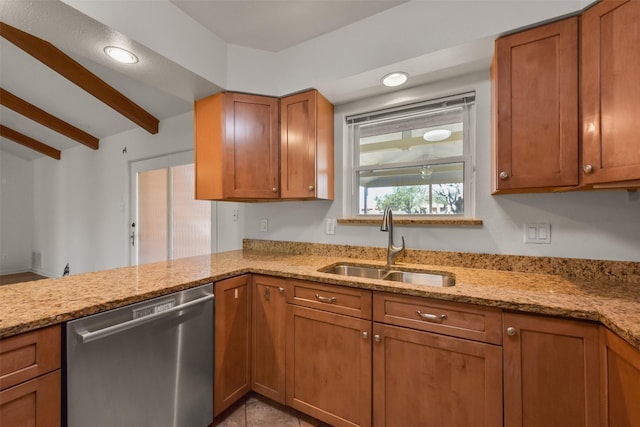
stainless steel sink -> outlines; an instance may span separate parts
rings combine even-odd
[[[411,284],[441,287],[455,286],[455,277],[448,273],[428,271],[410,271],[396,268],[390,269],[380,266],[366,266],[346,264],[336,264],[320,269],[321,272],[346,276],[386,280]]]

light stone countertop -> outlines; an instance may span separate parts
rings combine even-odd
[[[407,284],[372,279],[348,277],[318,272],[320,268],[340,262],[384,265],[381,261],[309,254],[300,255],[250,250],[240,250],[216,254],[76,275],[58,278],[0,286],[0,338],[55,324],[211,282],[246,273],[255,273],[322,282],[346,286],[484,305],[525,312],[597,321],[606,326],[640,350],[640,283],[633,281],[613,281],[568,279],[557,275],[456,267],[441,265],[399,263],[403,267],[445,272],[455,275],[456,286],[445,288]]]

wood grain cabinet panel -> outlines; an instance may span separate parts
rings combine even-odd
[[[367,290],[298,280],[291,280],[291,292],[287,293],[287,302],[289,303],[350,316],[366,319],[372,319],[372,292]]]
[[[405,328],[373,323],[373,401],[374,427],[419,425],[449,427],[502,427],[502,348],[498,346]]]
[[[500,309],[460,303],[396,294],[376,292],[373,296],[373,311],[374,321],[457,337],[486,342],[498,345],[502,343],[502,313]]]
[[[280,100],[281,114],[281,197],[285,199],[326,199],[333,200],[334,196],[333,119],[333,105],[316,90],[312,90],[285,97]]]
[[[503,313],[504,336],[503,341],[504,363],[504,427],[595,427],[600,425],[599,404],[599,377],[598,325],[585,322],[514,313]]]
[[[279,181],[279,102],[278,98],[227,92],[222,92],[195,102],[194,108],[195,120],[195,155],[196,199],[215,200],[263,200],[276,199],[280,196]]]
[[[290,286],[287,291],[286,394],[286,404],[334,426],[370,426],[372,405],[371,398],[371,307],[372,291],[298,280],[288,280]]]
[[[494,151],[493,192],[513,192],[528,189],[533,191],[578,185],[578,17],[573,17],[496,39],[492,76],[494,93],[493,106],[494,115],[493,144]]]
[[[252,342],[252,390],[281,404],[285,404],[285,366],[286,330],[286,300],[287,280],[268,276],[254,275],[252,280],[253,284]]]
[[[0,391],[0,426],[31,427],[59,427],[61,423],[61,372],[59,369],[49,373]]]
[[[215,300],[215,352],[214,375],[214,416],[218,415],[225,409],[249,392],[251,388],[251,298],[250,275],[244,275],[216,282],[214,286]]]
[[[601,400],[603,405],[602,412],[603,418],[602,425],[606,427],[629,427],[640,426],[640,352],[605,327],[600,327],[602,368],[601,375]]]
[[[286,394],[287,405],[337,427],[350,426],[371,426],[371,321],[295,305],[287,304]]]
[[[581,81],[583,122],[582,127],[582,179],[585,184],[597,184],[636,180],[635,185],[640,185],[640,139],[638,135],[637,126],[640,110],[640,48],[640,2],[633,0],[602,0],[584,12],[581,18]]]
[[[61,425],[61,334],[60,325],[55,325],[0,340],[0,426],[15,426],[56,427]]]

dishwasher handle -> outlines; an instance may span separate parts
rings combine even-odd
[[[213,294],[206,294],[205,296],[179,305],[163,311],[110,326],[94,331],[76,331],[77,335],[81,337],[83,345],[87,343],[140,326],[150,322],[167,316],[171,314],[206,302],[215,298]]]

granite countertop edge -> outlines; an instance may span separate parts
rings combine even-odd
[[[326,266],[337,263],[385,265],[380,261],[317,255],[293,255],[244,250],[239,250],[184,259],[102,271],[10,285],[0,286],[0,338],[6,337],[71,320],[208,283],[247,273],[262,274],[292,279],[306,280],[351,287],[495,307],[505,310],[600,322],[640,351],[640,283],[573,280],[551,274],[525,273],[437,265],[401,264],[403,268],[444,272],[456,276],[456,286],[444,288],[336,275],[317,271]]]

